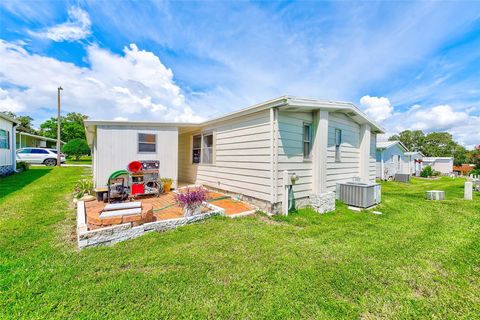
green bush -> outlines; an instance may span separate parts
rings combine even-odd
[[[84,155],[89,155],[90,153],[90,149],[85,139],[82,139],[78,138],[80,139],[75,139],[71,140],[66,144],[62,147],[62,152],[70,156],[74,156],[76,161],[80,160],[80,157]]]
[[[430,167],[432,166],[427,166],[423,168],[420,174],[420,176],[426,178],[432,176],[433,176],[434,170]]]
[[[30,168],[30,164],[29,163],[22,161],[20,161],[16,163],[17,172],[18,171],[26,171]]]
[[[81,198],[85,195],[92,195],[94,190],[93,181],[91,178],[87,178],[78,181],[75,186],[75,190],[74,194],[77,199]]]

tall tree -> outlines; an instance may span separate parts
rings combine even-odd
[[[36,133],[36,131],[33,127],[33,118],[29,116],[19,116],[14,113],[9,111],[2,112],[11,118],[12,118],[20,122],[19,128],[17,128],[17,130],[34,134]]]
[[[400,141],[405,145],[408,150],[413,151],[424,151],[423,148],[424,141],[425,137],[424,133],[420,130],[416,130],[412,131],[410,130],[405,130],[396,135],[391,136],[388,140],[391,141]]]
[[[421,151],[425,156],[438,157],[453,157],[455,165],[459,165],[468,162],[468,152],[465,148],[454,141],[452,135],[447,132],[432,132],[425,135],[421,130],[406,130],[390,137],[388,141],[400,141],[411,151]]]
[[[60,133],[62,141],[67,142],[74,139],[85,139],[85,135],[84,122],[88,117],[79,113],[73,112],[61,117],[61,133]],[[57,135],[57,119],[52,117],[40,125],[40,134],[55,139]]]
[[[458,144],[453,140],[452,135],[446,132],[431,132],[425,136],[423,144],[423,148],[426,155],[434,157],[448,156],[452,156]]]

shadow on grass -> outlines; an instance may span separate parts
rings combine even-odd
[[[53,169],[50,168],[37,168],[34,170],[28,170],[23,172],[0,178],[0,200],[1,200],[8,195],[23,188],[27,185],[31,183],[40,178],[48,173]]]

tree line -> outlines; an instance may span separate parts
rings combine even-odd
[[[453,136],[447,132],[433,132],[426,134],[420,130],[406,130],[392,136],[387,140],[392,141],[401,141],[409,151],[419,151],[428,157],[454,157],[454,165],[460,165],[468,163],[477,165],[480,169],[480,145],[473,150],[468,150],[453,139]]]

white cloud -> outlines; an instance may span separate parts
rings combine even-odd
[[[421,130],[426,133],[437,131],[445,131],[451,133],[456,141],[468,148],[472,148],[480,143],[480,116],[474,114],[476,107],[460,110],[449,105],[439,105],[431,107],[425,107],[417,104],[403,111],[397,112],[387,119],[383,124],[387,131],[387,133],[378,139],[383,141],[392,135],[405,130]]]
[[[7,90],[0,88],[0,111],[6,111],[19,112],[24,110],[25,108],[24,104],[20,101],[18,101],[12,98]]]
[[[152,120],[193,122],[202,120],[187,104],[180,88],[174,83],[172,70],[165,67],[157,56],[151,52],[140,50],[133,44],[124,48],[123,55],[117,55],[94,45],[87,47],[86,61],[90,64],[89,68],[78,66],[51,58],[30,53],[19,45],[0,40],[0,55],[2,59],[0,66],[0,83],[10,84],[0,92],[0,100],[5,109],[16,111],[22,111],[32,114],[43,110],[56,108],[56,89],[60,84],[64,89],[62,96],[62,109],[68,112],[74,111],[83,113],[98,119],[111,119],[120,117],[135,120]],[[23,90],[12,89],[17,87]]]
[[[416,111],[413,115],[414,122],[412,125],[412,129],[419,130],[424,130],[435,129],[439,130],[452,128],[453,126],[461,123],[468,119],[469,115],[465,112],[459,111],[454,111],[451,106],[447,105],[439,105],[429,109],[421,110]]]
[[[360,102],[363,107],[366,114],[376,121],[381,122],[390,117],[391,117],[394,109],[391,104],[388,98],[382,97],[372,97],[368,95],[364,95],[360,100]]]
[[[30,31],[29,34],[42,38],[46,38],[57,42],[68,41],[76,41],[88,37],[91,33],[91,21],[88,13],[80,8],[76,7],[71,7],[68,11],[69,20],[65,22],[52,27],[47,28],[41,31]]]

